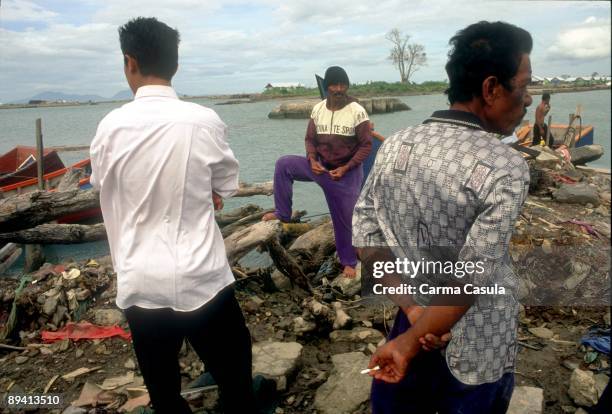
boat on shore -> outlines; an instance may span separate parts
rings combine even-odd
[[[37,153],[36,147],[24,146],[17,146],[0,157],[0,189],[8,186],[37,177],[38,160],[36,159]],[[51,149],[47,149],[43,151],[43,170],[49,173],[65,168],[64,164],[60,158],[57,152]]]
[[[597,160],[603,155],[604,151],[602,146],[594,143],[594,127],[591,125],[584,125],[580,122],[577,127],[573,122],[569,124],[551,124],[549,127],[549,136],[548,141],[552,143],[551,148],[557,152],[568,161],[575,165],[582,165]],[[532,147],[534,124],[526,124],[518,128],[516,134],[522,147]]]
[[[36,156],[37,152],[35,147],[19,146],[1,156],[0,157],[0,198],[6,198],[39,190],[37,172],[37,163]],[[43,188],[48,191],[55,191],[62,180],[71,170],[80,169],[84,172],[84,176],[78,180],[78,188],[83,190],[90,188],[91,163],[89,158],[80,161],[70,166],[66,167],[54,149],[44,150],[43,166],[44,170],[43,181]],[[101,216],[100,208],[96,208],[75,213],[61,217],[56,221],[59,223],[75,223]]]
[[[553,148],[565,144],[567,145],[566,141],[574,140],[574,147],[579,147],[594,144],[594,129],[592,125],[581,125],[578,127],[566,124],[552,124],[550,127],[550,131],[553,141]],[[522,145],[531,145],[533,138],[533,124],[527,124],[520,127],[516,133],[517,136]]]

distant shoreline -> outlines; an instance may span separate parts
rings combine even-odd
[[[272,100],[291,100],[298,99],[313,98],[312,95],[272,96],[267,96],[260,93],[246,93],[242,94],[212,95],[190,96],[182,96],[181,99],[190,101],[200,99],[225,100],[229,103],[248,103]],[[128,102],[131,100],[111,100],[107,101],[85,102],[54,102],[35,104],[4,104],[0,105],[0,109],[18,109],[31,108],[62,107],[85,106],[112,103]],[[530,94],[535,95],[540,95],[546,91],[552,94],[576,92],[583,92],[601,90],[610,90],[612,87],[605,85],[596,85],[592,86],[585,86],[549,87],[537,86],[529,87]],[[421,92],[413,92],[391,93],[383,94],[386,96],[409,96],[434,95],[444,93],[440,91],[423,91]],[[356,94],[355,97],[365,97],[382,96],[381,94]]]

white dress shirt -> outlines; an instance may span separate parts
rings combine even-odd
[[[238,189],[238,163],[227,143],[227,127],[213,110],[193,103],[181,101],[171,87],[155,85],[139,87],[133,101],[109,113],[100,123],[90,149],[92,170],[91,184],[100,191],[100,202],[117,279],[117,305],[121,308],[136,306],[147,308],[168,307],[178,311],[190,311],[199,308],[234,280],[226,255],[223,238],[215,221],[212,191],[223,197],[232,196]]]

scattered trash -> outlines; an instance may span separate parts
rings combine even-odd
[[[528,329],[530,333],[534,335],[539,338],[545,339],[549,339],[553,337],[554,333],[553,331],[547,328],[543,327],[533,327]]]
[[[604,354],[610,354],[610,328],[603,328],[595,326],[589,329],[588,333],[584,335],[581,339],[580,343],[591,347],[597,351]]]
[[[597,359],[599,354],[596,352],[590,351],[584,354],[584,360],[587,364],[591,364],[592,363]]]
[[[595,237],[600,238],[601,236],[600,232],[595,229],[593,224],[582,221],[576,219],[572,219],[572,220],[563,221],[558,223],[558,224],[569,223],[577,225],[582,229],[582,231],[586,233]]]
[[[143,406],[147,406],[150,402],[150,398],[148,392],[138,397],[130,399],[123,405],[119,408],[118,412],[131,412],[137,408]]]
[[[107,338],[115,336],[119,336],[127,340],[131,340],[131,334],[117,326],[99,326],[86,322],[81,322],[77,323],[69,323],[63,328],[55,332],[49,331],[44,331],[40,333],[44,342],[51,342],[66,339],[78,340],[85,339],[98,339]]]
[[[80,270],[75,268],[74,268],[67,272],[66,271],[62,272],[62,277],[67,280],[72,280],[78,278],[81,274]]]
[[[106,390],[112,390],[124,385],[134,382],[134,371],[129,371],[126,375],[110,378],[105,379],[100,386],[101,389]]]
[[[91,372],[98,370],[102,368],[101,366],[97,366],[95,367],[88,368],[86,367],[82,367],[64,375],[62,375],[62,379],[70,381],[79,376]]]
[[[54,383],[59,377],[59,375],[54,375],[49,381],[45,387],[43,391],[43,394],[49,393],[48,392]]]

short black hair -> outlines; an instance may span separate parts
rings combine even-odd
[[[551,97],[550,93],[546,92],[544,93],[543,93],[542,97],[542,101],[549,101]]]
[[[446,91],[450,103],[471,101],[475,97],[482,96],[482,83],[488,76],[495,76],[506,90],[512,91],[512,86],[509,81],[517,74],[523,54],[529,54],[533,46],[532,36],[526,30],[504,22],[493,22],[481,21],[465,28],[452,37],[449,42],[452,48],[448,55],[449,59],[445,67],[449,78],[449,87]]]
[[[163,78],[170,81],[177,69],[178,65],[178,45],[180,41],[180,36],[178,31],[159,21],[155,18],[150,18],[138,17],[129,21],[118,29],[122,54],[132,56],[138,63],[140,71],[145,76],[151,75]]]

